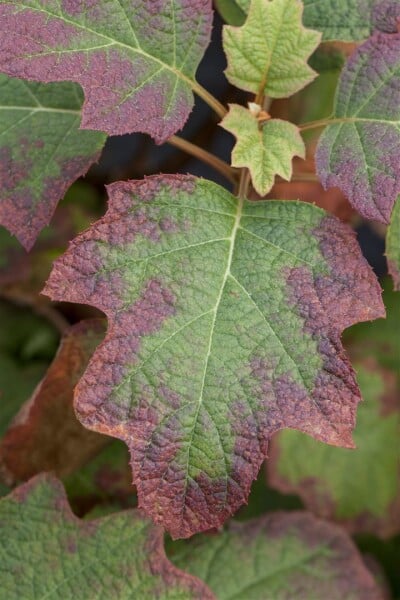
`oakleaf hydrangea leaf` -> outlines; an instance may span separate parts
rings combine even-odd
[[[229,112],[220,125],[237,137],[237,142],[232,152],[232,165],[236,167],[248,167],[250,171],[253,185],[256,191],[262,196],[266,195],[273,186],[275,175],[279,175],[289,181],[292,175],[292,160],[294,156],[305,157],[305,148],[304,143],[297,127],[289,122],[278,119],[270,119],[260,124],[257,119],[250,111],[239,105],[230,105]]]
[[[269,435],[283,427],[295,427],[329,443],[349,446],[359,394],[353,373],[340,342],[340,331],[354,322],[384,315],[378,283],[360,252],[353,233],[346,226],[314,206],[297,202],[239,202],[226,190],[209,181],[183,176],[154,176],[144,180],[109,185],[110,205],[107,215],[73,241],[68,251],[56,261],[44,292],[53,299],[92,304],[107,314],[109,322],[108,332],[75,391],[75,409],[84,426],[123,439],[130,447],[134,480],[138,488],[139,505],[178,538],[219,525],[246,500],[250,486],[266,454]]]
[[[340,188],[358,212],[366,218],[375,220],[385,223],[389,222],[394,202],[400,192],[400,175],[399,166],[400,144],[400,104],[399,99],[400,77],[400,34],[387,34],[378,32],[356,50],[347,63],[341,75],[336,98],[333,123],[326,128],[321,137],[316,156],[318,174],[325,188],[336,186]]]
[[[378,368],[374,361],[367,361],[358,367],[358,379],[364,400],[358,408],[357,424],[354,434],[356,449],[351,451],[324,445],[298,432],[286,430],[273,438],[271,457],[267,463],[270,483],[285,493],[296,493],[300,495],[308,508],[322,517],[340,522],[353,532],[367,532],[384,536],[394,535],[400,531],[399,427],[400,423],[399,389],[393,372]],[[398,370],[400,374],[400,357]]]
[[[81,377],[94,350],[104,336],[105,325],[101,319],[84,321],[70,328],[62,340],[59,351],[43,379],[31,397],[22,406],[6,432],[0,444],[0,470],[9,485],[28,479],[32,476],[43,471],[51,471],[60,476],[67,475],[86,462],[107,443],[108,438],[90,431],[83,427],[76,417],[73,410],[73,394],[75,386]]]
[[[138,131],[148,133],[160,144],[184,125],[193,105],[192,89],[198,87],[194,79],[195,72],[209,41],[212,17],[211,0],[160,0],[156,2],[145,0],[65,0],[61,3],[55,0],[1,0],[0,5],[0,70],[10,75],[45,82],[69,80],[79,83],[85,92],[85,102],[82,115],[82,128],[104,131],[110,134],[120,134]]]
[[[330,600],[378,600],[381,595],[371,575],[365,566],[355,546],[349,537],[338,527],[322,521],[305,512],[279,512],[242,523],[231,523],[227,529],[215,535],[202,535],[187,541],[182,541],[174,543],[168,553],[175,564],[206,582],[219,600],[256,600],[277,599],[298,600],[326,598]]]
[[[46,85],[10,78],[0,74],[0,223],[16,236],[27,250],[32,247],[41,229],[48,224],[59,201],[64,195],[68,187],[80,176],[86,173],[91,164],[97,161],[106,138],[102,133],[79,130],[82,99],[81,91],[76,84],[64,83]],[[12,36],[9,30],[5,32],[10,40]],[[0,4],[0,15],[3,8]]]
[[[38,600],[46,597],[61,598],[66,600],[102,598],[178,600],[203,599],[211,600],[214,596],[205,585],[194,577],[180,571],[166,558],[163,546],[163,530],[153,525],[137,510],[126,511],[95,520],[82,521],[72,514],[64,490],[60,482],[52,476],[38,476],[16,489],[11,494],[0,501],[0,572],[3,596],[11,600],[19,598]]]
[[[307,59],[320,43],[320,33],[306,29],[302,26],[302,3],[298,0],[252,0],[248,16],[244,25],[240,27],[224,26],[223,39],[224,48],[228,61],[226,75],[230,82],[240,88],[260,95],[266,94],[274,98],[286,97],[295,93],[313,80],[317,74],[307,65]]]
[[[303,23],[308,27],[322,32],[324,41],[334,40],[351,41],[362,41],[369,37],[373,28],[373,8],[377,4],[376,0],[303,0],[304,8]],[[216,5],[224,20],[229,24],[238,26],[244,23],[252,0],[217,0]]]
[[[392,213],[391,222],[388,228],[386,238],[386,253],[389,272],[392,277],[394,284],[394,288],[398,291],[400,291],[400,197],[396,202]]]

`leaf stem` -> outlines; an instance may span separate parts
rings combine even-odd
[[[193,91],[207,103],[222,120],[228,112],[224,105],[196,81],[193,81],[192,84]]]
[[[313,121],[298,125],[298,127],[301,131],[305,131],[313,129],[322,128],[328,125],[338,123],[343,123],[345,119],[341,118],[340,119],[324,118],[326,119],[322,119],[314,121]]]
[[[246,168],[242,168],[241,171],[239,184],[238,188],[237,195],[240,199],[246,199],[249,189],[251,179],[250,176],[250,171]]]
[[[230,181],[235,184],[237,181],[237,176],[238,170],[233,168],[229,164],[215,156],[215,155],[192,143],[178,136],[174,135],[168,139],[168,143],[199,159],[212,167]]]

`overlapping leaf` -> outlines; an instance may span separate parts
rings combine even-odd
[[[73,327],[66,333],[58,353],[48,371],[30,399],[23,405],[6,432],[0,444],[0,468],[3,478],[10,484],[26,480],[32,476],[43,471],[52,471],[61,476],[71,473],[90,458],[107,443],[107,438],[89,431],[80,424],[73,411],[73,394],[75,386],[82,375],[92,354],[104,335],[104,324],[101,320],[83,321]]]
[[[92,163],[98,159],[106,137],[103,133],[79,130],[82,99],[81,91],[76,84],[64,83],[46,85],[10,78],[0,74],[0,223],[9,229],[27,249],[31,248],[42,228],[49,223],[57,204],[73,181],[86,172]],[[11,32],[7,30],[8,39],[12,38]]]
[[[76,410],[84,426],[124,439],[131,449],[133,471],[141,506],[177,538],[218,525],[246,500],[250,486],[266,454],[268,438],[273,431],[289,425],[333,444],[349,446],[359,394],[352,370],[340,344],[340,331],[354,322],[383,315],[379,287],[349,228],[312,205],[295,202],[239,202],[220,186],[188,176],[157,176],[141,181],[109,185],[110,207],[106,216],[71,243],[69,251],[57,260],[44,292],[54,299],[92,304],[106,313],[109,319],[108,335],[96,352],[76,390]]]
[[[232,165],[236,167],[249,167],[254,188],[260,196],[264,196],[271,190],[276,174],[289,181],[292,174],[292,160],[295,155],[305,159],[305,148],[304,143],[297,127],[289,122],[278,119],[270,119],[260,124],[256,117],[252,115],[250,111],[239,105],[230,105],[229,112],[220,125],[237,137],[237,142],[232,152]]]
[[[303,0],[304,6],[304,14],[303,21],[306,26],[322,32],[324,41],[334,40],[351,41],[361,41],[367,39],[372,32],[374,23],[374,8],[378,5],[384,5],[386,1],[380,2],[373,0]],[[243,25],[252,0],[217,0],[216,5],[223,18],[231,25]]]
[[[395,289],[400,291],[400,196],[395,204],[392,215],[390,224],[388,228],[386,239],[386,253],[389,271],[393,280]]]
[[[183,126],[193,105],[192,88],[196,88],[193,75],[209,41],[212,17],[211,0],[173,0],[169,2],[149,2],[145,0],[101,0],[97,1],[69,0],[60,3],[55,0],[1,0],[0,5],[0,70],[9,75],[45,82],[58,81],[75,81],[83,87],[85,98],[82,116],[82,127],[117,134],[139,131],[148,133],[161,143]]]
[[[354,433],[356,449],[350,451],[323,445],[297,432],[287,431],[279,433],[273,441],[271,459],[267,462],[270,478],[270,483],[281,491],[300,494],[307,507],[320,516],[339,521],[352,531],[366,531],[384,536],[394,535],[400,531],[400,479],[399,475],[400,391],[393,373],[383,369],[379,369],[374,361],[369,361],[358,367],[358,377],[364,401],[359,405],[356,429]],[[400,374],[400,357],[397,370]]]
[[[50,596],[67,600],[101,598],[154,598],[166,600],[212,599],[213,595],[205,585],[197,579],[180,571],[169,562],[164,553],[162,529],[154,527],[139,511],[130,511],[91,521],[81,521],[71,513],[62,485],[52,477],[39,476],[28,482],[0,501],[0,571],[3,596],[8,599],[26,598],[37,600]]]
[[[188,541],[176,543],[170,550],[169,555],[176,565],[205,581],[219,600],[247,599],[262,600],[275,598],[292,600],[326,598],[333,600],[349,599],[356,600],[378,600],[381,594],[352,542],[340,528],[319,520],[304,512],[279,512],[243,523],[231,523],[228,529],[216,535],[202,535]]]
[[[400,104],[399,99],[400,77],[400,34],[377,32],[354,53],[345,66],[340,79],[335,105],[334,118],[335,122],[327,127],[321,137],[317,153],[317,171],[325,187],[338,186],[346,195],[356,210],[369,219],[374,219],[384,223],[389,223],[394,202],[400,192],[400,173],[398,161],[400,150]],[[396,7],[400,15],[400,4]]]
[[[307,59],[320,43],[320,33],[306,29],[302,26],[302,4],[297,0],[253,0],[245,24],[240,28],[225,26],[223,34],[224,49],[228,60],[226,75],[230,82],[240,88],[260,95],[266,94],[274,98],[290,96],[313,80],[317,74],[307,65]]]

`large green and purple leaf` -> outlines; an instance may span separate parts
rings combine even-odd
[[[224,26],[223,45],[229,63],[225,73],[231,83],[244,90],[252,92],[259,96],[268,95],[273,98],[278,98],[290,96],[312,81],[317,75],[306,62],[319,43],[321,38],[318,32],[302,27],[302,13],[303,7],[299,0],[253,0],[245,24],[241,27]]]
[[[352,369],[340,343],[341,330],[357,321],[377,318],[384,314],[379,285],[362,256],[351,229],[314,206],[297,202],[239,202],[229,192],[210,182],[190,176],[153,176],[144,180],[109,185],[110,205],[107,215],[72,242],[68,251],[56,261],[44,292],[54,299],[91,304],[106,313],[109,323],[107,336],[94,355],[75,392],[75,408],[82,423],[89,428],[123,439],[131,450],[133,472],[141,506],[177,538],[221,524],[248,496],[250,486],[266,454],[269,435],[283,427],[297,428],[329,443],[350,446],[359,393]]]
[[[400,192],[400,173],[399,166],[400,142],[400,34],[377,32],[366,42],[357,49],[346,64],[340,79],[335,104],[333,121],[322,134],[316,155],[317,171],[325,188],[337,186],[342,190],[356,210],[365,217],[385,223],[389,223],[394,202]],[[400,5],[396,6],[400,16]]]
[[[112,135],[139,131],[148,133],[160,144],[183,126],[193,106],[192,90],[198,87],[194,79],[196,69],[209,41],[212,17],[211,0],[159,0],[150,2],[146,0],[66,0],[61,3],[56,0],[1,0],[0,5],[0,70],[9,75],[44,82],[73,81],[81,85],[86,95],[82,113],[82,127],[106,132]]]
[[[226,530],[214,535],[201,535],[189,541],[180,541],[170,546],[168,554],[173,562],[182,569],[202,579],[211,589],[219,600],[318,600],[325,598],[332,600],[379,600],[383,597],[353,543],[340,528],[322,521],[305,512],[280,512],[242,523],[232,522]]]
[[[62,598],[66,600],[104,598],[131,600],[142,598],[169,600],[212,599],[213,595],[204,583],[194,577],[178,570],[165,556],[162,529],[154,526],[138,511],[133,510],[90,521],[82,521],[74,516],[69,507],[62,484],[52,476],[39,476],[16,489],[11,494],[0,501],[0,571],[2,596],[8,600],[25,599]]]
[[[93,352],[104,336],[105,327],[103,321],[93,319],[76,324],[65,333],[58,352],[43,379],[32,394],[21,407],[11,422],[0,443],[0,469],[2,476],[9,485],[25,480],[42,471],[51,471],[61,477],[71,473],[87,461],[109,441],[106,437],[87,430],[76,418],[73,408],[73,395],[75,386],[82,375]]]
[[[334,40],[351,41],[360,41],[368,38],[372,31],[373,25],[373,10],[376,0],[304,0],[304,12],[303,21],[306,26],[322,32],[324,41]],[[243,24],[249,9],[252,0],[216,0],[216,5],[223,18],[231,25],[239,26]]]
[[[64,195],[68,187],[80,176],[86,173],[91,164],[98,159],[106,137],[103,133],[79,130],[83,96],[78,85],[71,83],[43,84],[18,80],[0,74],[0,224],[10,230],[28,250],[32,247],[40,231],[49,223],[58,202]],[[8,30],[7,35],[12,38]]]
[[[396,202],[392,213],[391,222],[388,228],[386,238],[386,253],[389,272],[393,279],[394,287],[397,291],[400,291],[400,196]]]
[[[367,361],[358,367],[358,379],[363,396],[363,400],[358,409],[357,426],[354,432],[355,450],[330,447],[294,431],[282,431],[273,439],[271,457],[267,463],[271,485],[286,493],[298,493],[309,509],[322,517],[338,521],[353,532],[367,532],[387,537],[400,532],[400,478],[399,467],[400,461],[399,444],[400,422],[400,389],[392,372],[377,367],[375,361]],[[400,357],[398,357],[398,371],[400,374]]]

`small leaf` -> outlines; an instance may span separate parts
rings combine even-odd
[[[389,272],[392,277],[394,284],[394,288],[398,291],[400,291],[400,197],[396,202],[393,211],[390,224],[387,231],[386,242],[386,253]]]
[[[99,0],[95,2],[84,0],[66,0],[61,3],[47,0],[12,1],[4,0],[0,2],[0,70],[10,75],[44,82],[73,81],[81,85],[86,96],[82,114],[82,127],[106,132],[112,135],[137,131],[148,133],[160,144],[184,125],[193,105],[192,89],[197,87],[193,76],[208,44],[211,30],[212,13],[210,0],[173,0],[169,2],[150,2],[146,0]]]
[[[342,190],[357,211],[366,218],[389,223],[394,202],[400,192],[400,173],[398,162],[400,150],[400,103],[398,99],[398,91],[400,84],[400,34],[377,33],[358,48],[348,61],[341,75],[335,103],[334,118],[336,122],[328,126],[321,136],[316,157],[318,174],[325,188],[337,186]]]
[[[83,131],[79,129],[81,113],[82,95],[78,85],[67,83],[46,85],[9,78],[0,74],[0,180],[1,184],[0,223],[15,235],[27,250],[32,247],[41,229],[49,223],[58,202],[64,195],[68,187],[80,176],[86,173],[91,164],[97,161],[105,141],[105,135],[95,132]],[[12,38],[10,31],[6,31],[8,39]]]
[[[81,377],[94,350],[104,336],[104,324],[101,320],[84,321],[70,328],[62,341],[59,351],[45,376],[31,398],[25,402],[9,427],[0,445],[0,468],[4,479],[10,485],[23,481],[42,471],[52,471],[61,477],[67,475],[89,459],[108,442],[107,438],[86,430],[76,418],[73,409],[73,394],[75,386]]]
[[[340,331],[354,322],[383,315],[379,284],[362,256],[351,229],[312,205],[295,202],[239,202],[226,190],[208,181],[182,176],[153,176],[144,180],[109,185],[110,207],[105,217],[73,241],[67,253],[56,261],[44,292],[54,299],[91,304],[105,312],[109,320],[108,334],[93,357],[75,392],[75,409],[85,427],[123,439],[130,448],[140,505],[176,537],[217,526],[244,502],[265,455],[270,434],[283,427],[296,427],[326,442],[349,446],[359,394],[353,373],[340,342]]]
[[[259,125],[257,118],[252,115],[250,111],[239,105],[230,105],[229,112],[220,125],[237,137],[237,142],[232,152],[232,165],[236,167],[248,167],[251,174],[253,186],[260,196],[266,195],[273,186],[275,175],[279,175],[289,181],[292,175],[292,160],[295,155],[305,159],[305,148],[304,143],[297,127],[289,122],[278,119],[270,119]]]
[[[304,12],[303,21],[306,26],[322,32],[324,41],[338,40],[351,42],[365,40],[372,33],[373,25],[373,9],[376,4],[384,4],[371,0],[303,0],[304,6]],[[251,0],[217,0],[216,5],[224,20],[230,24],[238,26],[243,24],[250,7]]]
[[[358,408],[357,426],[354,433],[356,449],[350,451],[321,444],[297,432],[289,431],[281,432],[273,439],[271,457],[267,463],[271,484],[282,492],[299,494],[307,507],[319,516],[339,522],[353,532],[366,532],[387,537],[400,532],[400,512],[399,443],[400,407],[398,401],[400,391],[394,373],[378,368],[374,359],[358,366],[358,378],[364,400]],[[400,358],[397,369],[400,373]]]
[[[8,496],[0,501],[0,572],[4,597],[9,599],[24,598],[38,600],[47,596],[62,598],[66,600],[101,598],[155,598],[166,600],[212,599],[213,595],[204,584],[195,578],[180,571],[169,562],[164,553],[162,529],[152,525],[139,511],[133,510],[90,521],[82,521],[74,516],[69,507],[62,485],[53,476],[39,476],[16,489]]]
[[[351,539],[338,527],[319,520],[304,512],[279,512],[242,523],[231,523],[228,529],[215,535],[201,535],[191,540],[172,544],[168,554],[176,565],[205,581],[219,600],[248,599],[255,600],[278,599],[319,599],[326,598],[330,600],[377,600],[381,598],[380,592]]]
[[[302,13],[302,4],[297,0],[253,0],[245,24],[239,28],[224,25],[223,38],[224,49],[228,60],[228,67],[225,73],[230,82],[240,88],[261,95],[266,94],[274,98],[287,97],[304,87],[316,77],[316,73],[308,66],[307,59],[320,43],[320,33],[304,28],[301,23]]]

